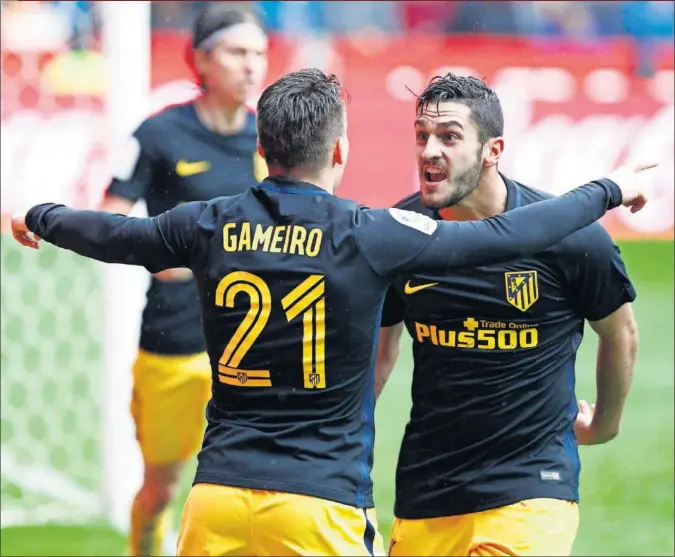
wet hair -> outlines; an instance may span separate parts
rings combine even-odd
[[[335,75],[328,75],[317,69],[305,69],[285,75],[264,90],[257,104],[257,127],[258,139],[265,155],[265,159],[268,165],[278,165],[286,169],[290,169],[300,167],[312,172],[319,171],[328,163],[332,151],[338,138],[346,133],[346,117],[345,104],[349,99],[346,90]]]
[[[449,72],[444,76],[437,76],[431,79],[424,91],[417,97],[416,108],[418,114],[422,112],[432,103],[455,102],[463,104],[471,109],[471,118],[477,127],[480,142],[485,143],[488,139],[502,136],[504,127],[502,108],[498,96],[483,80],[473,77],[459,76]]]

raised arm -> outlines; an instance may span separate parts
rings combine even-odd
[[[415,269],[441,264],[446,269],[456,269],[508,261],[541,251],[559,242],[572,233],[591,224],[601,218],[607,210],[620,206],[622,201],[621,191],[616,184],[608,180],[600,180],[577,188],[562,196],[539,202],[487,219],[472,221],[444,221],[438,223],[439,229],[432,239],[410,264]]]
[[[12,222],[13,235],[19,242],[30,247],[38,247],[37,241],[31,238],[29,232],[50,243],[89,258],[104,262],[143,266],[149,271],[155,273],[168,268],[190,266],[197,230],[197,222],[207,202],[195,202],[182,205],[158,216],[150,218],[135,218],[100,211],[74,210],[62,205],[50,203],[35,206],[23,217],[16,217]]]
[[[579,187],[562,196],[532,204],[489,219],[463,222],[438,222],[420,214],[396,209],[364,211],[357,229],[357,240],[374,270],[384,277],[391,277],[399,273],[428,271],[436,272],[508,261],[543,250],[557,243],[570,234],[589,225],[603,216],[607,210],[623,205],[628,206],[635,212],[644,206],[646,199],[638,179],[639,173],[656,165],[639,165],[630,167],[622,167],[610,174],[610,178],[601,179]]]

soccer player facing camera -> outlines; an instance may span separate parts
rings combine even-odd
[[[13,236],[23,245],[38,248],[39,238],[99,261],[145,266],[152,273],[183,266],[192,270],[199,293],[204,334],[212,372],[212,396],[207,407],[207,424],[193,487],[183,514],[177,555],[383,555],[384,549],[375,518],[371,472],[373,460],[375,387],[374,370],[382,302],[395,276],[427,272],[436,274],[517,258],[550,246],[601,217],[608,209],[621,205],[640,207],[645,201],[631,171],[584,185],[565,195],[480,222],[440,222],[416,213],[394,209],[370,210],[333,194],[341,182],[349,151],[344,91],[338,80],[317,70],[303,70],[283,76],[264,91],[257,105],[258,149],[269,167],[269,177],[240,195],[186,203],[154,217],[142,219],[95,211],[77,211],[49,202],[13,219]]]
[[[396,476],[395,520],[390,541],[390,555],[570,555],[578,526],[579,444],[603,444],[618,435],[623,408],[630,386],[637,349],[637,329],[631,306],[636,294],[618,250],[603,227],[597,222],[538,252],[504,262],[442,273],[434,272],[399,274],[388,294],[384,307],[377,377],[380,392],[396,360],[404,325],[412,338],[414,362],[411,413],[400,451]],[[502,111],[498,97],[482,80],[450,74],[433,79],[418,99],[414,127],[421,190],[395,205],[441,222],[475,222],[532,206],[553,196],[510,179],[497,170],[504,147]],[[575,397],[575,360],[586,320],[599,337],[596,404],[591,406]]]

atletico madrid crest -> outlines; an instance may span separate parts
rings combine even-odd
[[[536,271],[520,271],[516,272],[505,272],[506,299],[511,305],[524,312],[528,310],[539,298],[538,281],[538,276]]]

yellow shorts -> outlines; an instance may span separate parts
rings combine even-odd
[[[255,490],[202,483],[194,485],[184,507],[178,544],[177,556],[352,556],[385,555],[382,537],[379,533],[374,509],[365,510],[313,497],[287,493]]]
[[[155,465],[163,465],[187,460],[200,449],[205,429],[205,407],[211,396],[211,371],[207,353],[185,356],[170,356],[153,354],[140,350],[133,368],[133,379],[134,383],[131,410],[136,426],[137,437],[145,463]]]
[[[394,519],[388,555],[395,556],[532,556],[570,556],[576,536],[579,522],[578,504],[566,501],[553,499],[530,499],[507,506],[466,515],[428,519],[410,520]]]

